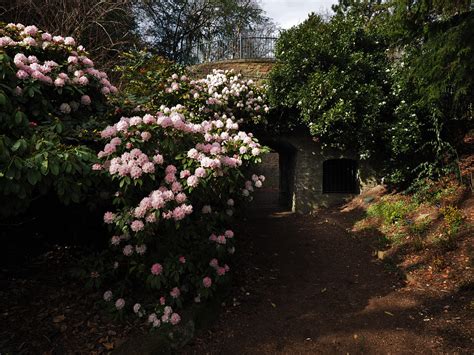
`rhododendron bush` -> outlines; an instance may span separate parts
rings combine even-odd
[[[117,68],[117,72],[121,74],[120,83],[120,94],[114,97],[114,103],[122,108],[125,112],[133,115],[137,112],[145,113],[159,111],[162,105],[170,107],[185,103],[187,108],[192,110],[194,116],[192,120],[206,119],[206,115],[212,111],[222,115],[234,116],[250,124],[264,123],[268,108],[266,104],[266,87],[258,85],[251,80],[243,80],[241,76],[235,74],[231,71],[217,71],[204,80],[190,80],[184,69],[156,55],[141,51],[141,52],[124,53],[125,63]]]
[[[96,160],[94,151],[84,144],[89,137],[85,136],[85,131],[98,125],[97,120],[91,118],[104,113],[107,94],[116,92],[116,88],[109,82],[105,73],[96,69],[82,46],[78,46],[72,37],[54,36],[35,27],[18,24],[8,24],[0,28],[0,197],[2,201],[0,205],[0,215],[20,213],[29,204],[30,200],[53,189],[63,201],[79,201],[85,188],[91,184],[89,171],[91,163]]]
[[[115,124],[104,129],[101,135],[107,142],[97,156],[102,160],[92,168],[107,176],[117,189],[114,202],[116,209],[105,213],[104,220],[112,230],[110,241],[115,256],[102,276],[105,285],[111,285],[102,297],[110,306],[121,314],[126,311],[146,318],[153,327],[177,325],[181,318],[179,310],[184,301],[199,302],[211,296],[219,285],[226,282],[231,265],[230,257],[235,251],[235,236],[232,229],[234,209],[245,206],[251,199],[251,192],[262,185],[265,177],[252,174],[248,167],[261,160],[261,154],[266,151],[251,134],[241,130],[239,124],[263,115],[267,109],[264,96],[255,97],[250,87],[254,85],[229,72],[216,71],[202,80],[190,80],[184,76],[172,75],[164,89],[163,97],[165,102],[170,96],[181,97],[181,103],[171,107],[161,106],[159,111],[131,117],[123,117]]]

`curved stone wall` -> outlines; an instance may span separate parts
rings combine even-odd
[[[262,81],[266,79],[274,64],[274,59],[240,59],[238,60],[230,60],[204,63],[192,66],[188,68],[193,76],[197,78],[205,76],[211,73],[213,69],[229,70],[233,69],[236,73],[240,73],[245,79],[252,79],[256,81]]]

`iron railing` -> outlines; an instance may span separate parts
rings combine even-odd
[[[192,52],[190,60],[193,64],[198,64],[208,62],[212,62],[228,60],[247,59],[275,59],[275,45],[277,38],[275,37],[246,37],[240,36],[236,38],[228,41],[220,40],[211,41],[200,43],[196,46]]]

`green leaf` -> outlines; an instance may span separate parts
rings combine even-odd
[[[20,140],[17,140],[13,146],[11,148],[12,151],[15,152],[21,147],[22,143],[22,139],[18,139]]]
[[[59,166],[56,162],[52,162],[50,165],[50,170],[53,175],[57,176],[59,173]]]
[[[0,93],[0,104],[1,106],[5,106],[7,98],[6,97],[3,93]]]
[[[40,172],[34,169],[29,169],[27,173],[27,178],[28,182],[32,185],[36,185],[36,184],[40,179],[41,177]]]
[[[23,121],[25,115],[24,114],[22,111],[17,111],[15,115],[15,119],[14,120],[17,125],[20,125]]]
[[[40,167],[40,170],[43,175],[46,175],[48,172],[48,160],[43,160]]]
[[[59,134],[61,134],[63,131],[63,127],[62,123],[58,123],[55,128],[56,128],[56,132]]]

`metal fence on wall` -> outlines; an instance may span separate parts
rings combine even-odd
[[[273,37],[241,37],[228,41],[217,40],[201,43],[195,47],[191,55],[192,56],[191,60],[192,64],[198,64],[208,62],[213,62],[226,60],[247,59],[275,59],[275,45],[277,38]]]

